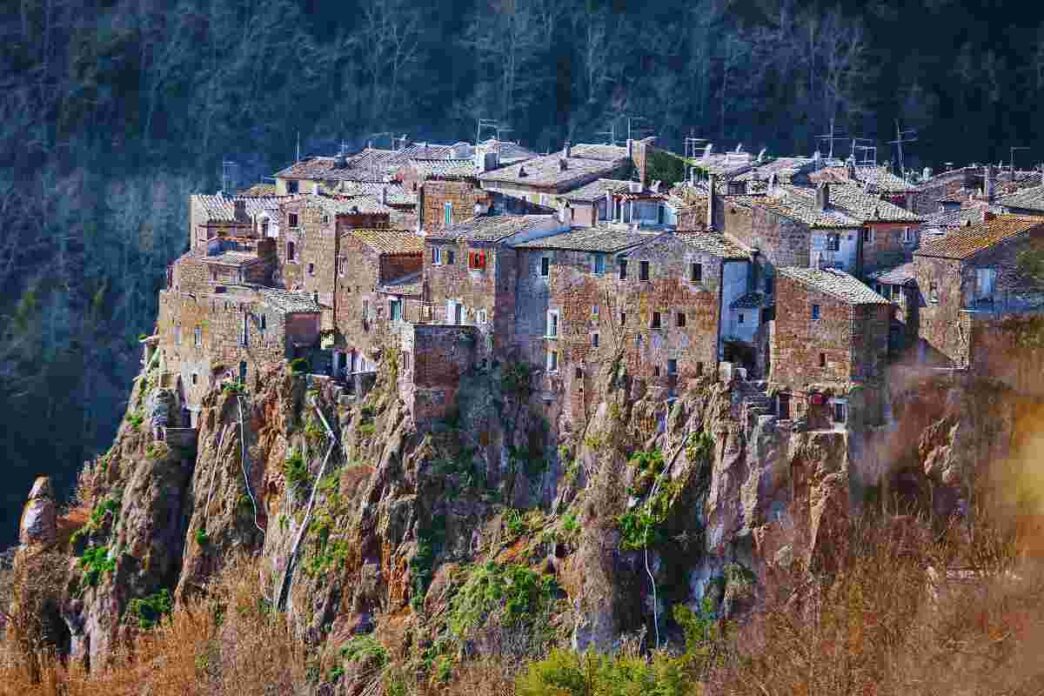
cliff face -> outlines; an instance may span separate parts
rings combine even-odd
[[[492,653],[537,654],[555,642],[608,649],[637,634],[650,646],[681,640],[671,608],[711,605],[719,615],[739,615],[756,605],[768,568],[830,574],[845,556],[848,516],[874,510],[900,514],[927,499],[941,519],[964,510],[964,489],[980,463],[1006,455],[1022,404],[992,386],[919,376],[895,381],[893,425],[857,437],[844,431],[806,430],[801,423],[778,423],[751,385],[702,380],[668,404],[610,364],[599,378],[599,404],[582,428],[560,429],[557,411],[538,397],[528,372],[509,366],[474,372],[462,384],[453,416],[421,431],[411,422],[386,367],[365,399],[355,399],[325,379],[293,374],[280,365],[244,387],[233,386],[208,394],[194,442],[181,428],[177,400],[148,369],[140,376],[112,450],[83,469],[77,505],[59,516],[45,481],[35,487],[23,519],[22,544],[16,558],[15,602],[40,619],[15,629],[32,645],[49,644],[94,667],[176,604],[206,590],[208,581],[240,554],[260,556],[263,570],[257,580],[271,605],[286,612],[297,634],[317,654],[333,654],[355,636],[373,632],[387,649],[424,672],[442,660]],[[31,568],[43,566],[52,582],[33,584]],[[345,687],[354,679],[350,668],[328,677]]]

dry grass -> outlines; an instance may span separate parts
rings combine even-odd
[[[0,694],[36,694],[70,696],[119,696],[125,694],[148,694],[152,696],[210,694],[291,694],[308,692],[303,645],[290,634],[282,617],[269,609],[258,589],[257,563],[244,560],[231,565],[211,589],[211,596],[178,609],[171,620],[137,638],[133,651],[122,650],[109,668],[88,673],[76,664],[65,665],[43,657],[39,669],[25,663],[12,643],[0,644],[7,649],[6,659],[0,658]]]

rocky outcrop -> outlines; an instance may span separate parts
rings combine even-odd
[[[49,477],[43,476],[36,479],[30,492],[20,520],[19,533],[19,543],[24,547],[45,547],[53,545],[57,539],[57,505],[55,501],[53,487]]]

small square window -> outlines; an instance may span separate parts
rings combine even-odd
[[[600,336],[597,332],[591,335],[591,344],[593,348],[598,348],[600,343]]]
[[[697,362],[696,365],[696,375],[698,376],[702,376],[704,371],[704,363],[702,362]]]
[[[832,404],[832,418],[835,423],[845,423],[847,420],[847,404],[843,401],[834,401]]]
[[[592,305],[591,312],[592,316],[597,318],[600,314],[600,309],[599,305],[595,304],[597,305]]]
[[[191,383],[194,385],[198,384],[198,374],[196,373],[192,373],[191,378]]]
[[[576,379],[581,379],[583,376],[583,371],[581,367],[576,367],[574,371],[574,375]]]
[[[299,192],[299,182],[296,180],[288,180],[286,184],[288,194],[295,194]]]
[[[540,275],[543,277],[549,277],[550,261],[550,257],[542,257],[540,261]]]
[[[738,313],[738,318],[737,320],[739,325],[745,324],[745,315],[743,312],[739,312],[741,313]]]
[[[593,273],[600,275],[605,273],[605,254],[599,253],[593,254]]]
[[[639,279],[644,281],[649,280],[649,261],[640,261],[639,268]]]
[[[654,370],[653,370],[655,378],[660,376],[660,367],[658,366],[654,366]]]
[[[558,352],[553,350],[547,352],[547,368],[548,372],[558,372]]]
[[[445,261],[446,265],[453,265],[455,262],[455,250],[451,249],[446,249]]]
[[[819,320],[821,316],[821,306],[818,304],[813,304],[811,307],[811,316],[812,320]]]
[[[862,239],[864,243],[872,243],[874,240],[874,232],[872,228],[867,227],[862,230]]]
[[[822,353],[819,353],[819,367],[823,368],[827,366],[827,361],[825,353],[820,352]]]
[[[915,239],[913,228],[909,227],[904,227],[902,233],[902,239],[903,243],[913,243]]]
[[[701,263],[694,263],[696,262],[690,264],[689,277],[690,282],[698,283],[702,281],[703,271]]]
[[[309,263],[307,267],[307,269],[308,275],[313,276],[315,275],[315,267],[314,263]]]
[[[626,325],[626,322],[627,316],[626,312],[620,312],[619,317],[619,324],[622,326]]]
[[[678,371],[677,359],[673,359],[668,359],[667,366],[667,372],[669,376],[677,375]]]
[[[299,218],[297,213],[288,213],[288,226],[291,228],[297,228],[299,225]]]
[[[620,259],[618,266],[618,276],[621,281],[627,279],[627,259]]]
[[[840,235],[836,233],[832,233],[827,235],[827,251],[840,251]]]
[[[650,327],[656,329],[661,327],[661,313],[657,311],[652,312],[652,317]]]
[[[683,312],[678,312],[676,315],[676,327],[686,327],[686,314]]]

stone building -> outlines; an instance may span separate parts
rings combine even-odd
[[[850,158],[842,167],[826,167],[809,173],[808,178],[813,185],[824,183],[856,184],[862,187],[866,192],[880,197],[901,207],[912,209],[912,203],[915,187],[901,177],[890,172],[888,168],[874,164],[857,164]]]
[[[831,204],[829,184],[822,184],[810,196],[806,191],[790,186],[777,185],[763,195],[745,196],[730,196],[723,200],[723,229],[726,234],[746,247],[757,250],[760,258],[770,268],[780,266],[838,268],[850,273],[858,273],[859,251],[862,229],[861,222]]]
[[[1025,189],[1000,198],[995,202],[1005,213],[1027,216],[1044,216],[1044,185]]]
[[[531,159],[518,164],[496,168],[479,174],[479,180],[485,190],[494,191],[519,198],[548,207],[557,208],[561,195],[598,179],[624,175],[632,168],[633,143],[630,148],[607,145],[567,145],[559,152]]]
[[[208,250],[192,249],[174,262],[169,272],[167,287],[177,291],[192,293],[208,292],[216,286],[241,285],[270,285],[275,266],[275,239],[262,239],[253,249],[227,248],[221,244],[212,244]]]
[[[921,297],[918,330],[922,358],[963,369],[976,362],[985,361],[989,356],[977,354],[973,338],[978,332],[977,325],[1002,315],[1044,312],[1044,300],[1038,282],[1029,276],[1020,265],[1019,258],[1023,251],[1044,249],[1044,218],[1003,215],[989,219],[978,225],[963,227],[942,238],[926,242],[914,255],[914,275]]]
[[[523,242],[569,229],[553,215],[482,215],[462,223],[430,233],[424,239],[423,281],[425,286],[426,318],[436,323],[477,326],[482,337],[484,355],[499,354],[511,343],[517,312],[515,286],[517,275],[515,246]]]
[[[719,235],[642,232],[621,227],[602,227],[568,232],[517,244],[518,272],[514,354],[543,370],[543,386],[548,398],[561,397],[574,421],[586,417],[599,372],[619,358],[626,374],[667,396],[698,377],[714,375],[726,340],[722,327],[736,320],[731,305],[748,291],[748,254]]]
[[[206,249],[209,244],[214,244],[220,241],[237,242],[268,237],[273,230],[269,230],[262,222],[279,209],[280,204],[288,199],[284,197],[228,196],[220,193],[216,194],[195,194],[189,197],[189,249]]]
[[[400,397],[406,405],[414,422],[421,426],[444,418],[452,412],[462,379],[475,367],[477,359],[478,330],[471,326],[427,324],[404,324],[396,328],[399,343],[398,388]]]
[[[422,268],[423,241],[413,231],[388,229],[361,229],[348,227],[340,231],[336,259],[335,298],[333,303],[335,315],[334,368],[336,375],[343,369],[350,373],[375,372],[378,349],[388,338],[384,335],[389,324],[420,320],[419,276]]]
[[[190,412],[190,423],[194,427],[203,396],[225,379],[252,380],[265,368],[284,360],[305,356],[318,345],[320,326],[320,308],[307,294],[288,292],[273,287],[217,286],[210,292],[187,292],[183,290],[166,289],[160,292],[157,328],[162,379],[179,393],[181,401]]]
[[[771,355],[770,388],[777,393],[778,409],[781,419],[804,418],[815,428],[835,426],[856,428],[879,423],[883,414],[882,391],[892,307],[888,301],[852,276],[840,270],[784,267],[778,269],[776,292],[777,314],[771,329]]]
[[[889,339],[889,352],[893,355],[899,355],[909,348],[917,344],[921,301],[921,296],[917,286],[914,262],[911,261],[896,267],[870,274],[869,281],[876,292],[890,301],[893,305],[893,311]]]

